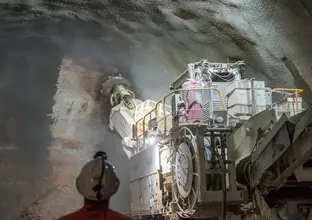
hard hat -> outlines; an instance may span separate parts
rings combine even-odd
[[[76,180],[76,185],[77,189],[81,195],[85,198],[89,200],[107,200],[116,193],[119,187],[120,182],[115,170],[115,168],[111,163],[106,160],[107,158],[105,152],[97,152],[93,160],[87,163],[82,169],[79,175]]]

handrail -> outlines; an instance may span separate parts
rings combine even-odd
[[[160,122],[157,120],[158,114],[157,110],[159,105],[162,103],[163,103],[163,111],[165,116],[166,108],[166,104],[165,106],[166,100],[167,98],[173,94],[180,92],[193,90],[206,91],[213,90],[217,91],[219,97],[220,105],[220,110],[222,110],[222,97],[221,92],[217,89],[213,87],[209,88],[197,88],[181,89],[175,90],[163,97],[163,99],[157,102],[155,108],[153,109],[144,116],[137,121],[136,121],[135,125],[135,129],[137,129],[138,122],[143,121],[143,132],[138,137],[137,134],[137,130],[136,130],[135,134],[137,139],[138,138],[140,137],[144,134],[145,130],[145,120],[147,116],[150,116],[150,120],[151,119],[151,115],[154,111],[156,114],[156,123]],[[164,118],[164,124],[165,126],[164,133],[166,133],[166,115]]]
[[[295,95],[296,111],[296,113],[299,113],[299,107],[298,98],[298,94],[303,92],[303,89],[299,89],[285,88],[273,88],[272,91],[294,91]]]

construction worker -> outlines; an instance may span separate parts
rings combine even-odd
[[[85,220],[89,219],[98,220],[96,219],[105,220],[131,220],[131,218],[127,216],[112,210],[109,207],[109,203],[110,197],[114,195],[117,191],[119,187],[119,179],[116,174],[114,166],[107,161],[107,155],[103,152],[100,151],[95,154],[94,159],[86,164],[82,169],[79,175],[76,180],[76,186],[79,192],[84,198],[84,205],[81,209],[63,217],[59,218],[59,220]]]

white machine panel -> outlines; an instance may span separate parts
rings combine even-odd
[[[157,102],[151,100],[147,100],[137,105],[135,111],[134,120],[137,121],[144,117],[147,113],[154,109],[157,103]],[[152,118],[156,117],[155,116],[154,112],[152,115]],[[148,121],[148,118],[147,119]]]
[[[240,80],[237,80],[232,82],[227,85],[226,92],[228,93],[238,88],[243,89],[250,89],[251,87],[251,80],[249,79],[244,79]],[[258,81],[254,80],[254,88],[257,89],[261,89],[265,88],[265,82],[263,81]]]
[[[171,172],[171,168],[170,157],[171,155],[169,147],[166,147],[166,146],[162,148],[160,152],[161,163],[162,169],[162,173],[165,174],[169,173]]]
[[[154,147],[149,147],[144,149],[130,158],[130,181],[133,181],[141,178],[147,176],[154,174],[159,170],[159,148],[156,146],[152,146]]]
[[[237,115],[252,115],[252,92],[251,88],[252,88],[251,80],[245,80],[235,81],[227,85],[226,91],[228,95],[228,110],[229,114],[236,116]],[[254,93],[255,105],[256,113],[263,111],[267,108],[267,103],[265,83],[264,81],[253,81],[254,85]]]
[[[273,104],[272,99],[272,89],[270,88],[266,88],[265,91],[266,105],[266,106],[268,109],[272,108],[272,102]]]
[[[220,91],[222,98],[222,109],[226,109],[227,100],[223,98],[226,94],[226,91],[227,85],[230,83],[226,82],[214,82],[212,85],[212,86]],[[213,91],[213,95],[212,98],[214,105],[214,109],[215,111],[219,111],[220,109],[220,100],[217,91]]]
[[[213,105],[213,111],[220,111],[220,109],[225,110],[226,110],[227,102],[227,101],[224,97],[226,93],[226,88],[227,84],[230,84],[227,82],[214,82],[211,86],[219,90],[221,94],[222,103],[220,103],[220,98],[217,91],[216,90],[208,91],[203,91],[203,101],[204,115],[204,119],[207,120],[211,116],[212,112],[210,109],[210,104],[212,99]],[[211,99],[209,98],[209,94],[211,91]],[[220,107],[221,104],[221,109]]]
[[[287,97],[285,101],[281,102],[274,106],[274,107],[276,110],[277,116],[278,118],[282,116],[284,114],[288,117],[290,117],[303,111],[302,104],[302,99],[303,98],[299,97],[297,99],[293,97]]]
[[[129,136],[129,134],[132,134],[132,129],[133,131],[132,125],[134,124],[134,120],[133,119],[128,112],[128,109],[124,108],[126,107],[118,107],[121,105],[119,105],[117,106],[111,110],[110,122],[111,122],[115,129],[119,134],[122,138],[130,137]]]
[[[131,209],[132,215],[156,214],[157,210],[157,193],[156,189],[157,185],[156,183],[157,179],[156,178],[156,174],[149,176],[134,181],[130,183],[131,197]]]
[[[131,198],[131,209],[133,215],[148,213],[155,213],[157,206],[157,194],[156,190],[157,182],[156,184],[159,167],[159,146],[152,146],[144,149],[130,158],[130,176]]]

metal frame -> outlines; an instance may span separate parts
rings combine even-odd
[[[312,105],[305,111],[304,111],[303,115],[298,121],[295,126],[294,134],[293,137],[292,142],[293,144],[300,135],[301,135],[304,130],[305,129],[306,129],[308,125],[312,123]]]
[[[179,126],[178,126],[171,129],[171,135],[174,136],[181,127],[186,127],[190,129],[196,137],[197,145],[196,160],[198,171],[198,180],[197,184],[199,185],[198,190],[198,205],[196,206],[196,210],[192,217],[202,217],[203,214],[206,217],[214,217],[219,216],[222,211],[221,205],[223,202],[228,206],[239,205],[247,201],[246,193],[242,190],[238,190],[236,179],[236,170],[234,158],[234,153],[233,138],[230,128],[211,128],[204,124],[184,124]],[[207,172],[206,166],[207,162],[204,151],[204,137],[210,134],[211,142],[212,144],[214,137],[225,135],[222,139],[221,148],[221,156],[226,163],[226,169],[210,170],[213,172]],[[214,173],[221,174],[221,184],[222,188],[218,190],[207,190],[207,174],[212,174]],[[222,176],[228,179],[228,187],[225,182],[222,183]],[[223,189],[226,189],[226,197],[225,199]],[[225,148],[227,151],[227,160],[225,157]],[[211,209],[212,206],[216,208]]]
[[[299,172],[305,172],[309,174],[311,174],[311,168],[303,169],[302,170],[302,165],[309,159],[312,157],[311,136],[311,131],[306,132],[308,133],[303,134],[294,145],[295,159],[290,165],[290,166],[281,173],[280,174],[277,178],[270,182],[270,185],[266,185],[266,187],[275,188],[277,189],[283,186],[289,177],[295,172],[299,170]],[[301,151],[301,153],[300,153],[296,151]],[[311,179],[311,177],[307,180]]]
[[[221,134],[226,132],[226,137],[224,141],[226,146],[221,146],[222,150],[227,149],[228,165],[227,163],[228,168],[226,169],[225,173],[229,175],[229,191],[227,191],[227,202],[240,203],[244,201],[244,196],[242,191],[237,190],[236,175],[236,169],[234,159],[234,155],[233,138],[230,134],[231,130],[230,128],[210,128],[200,127],[199,134],[206,133],[206,132],[210,133],[211,143],[213,143],[213,138],[218,132]],[[200,192],[200,202],[208,203],[221,202],[223,201],[223,194],[222,190],[216,191],[210,191],[206,189],[206,181],[207,181],[205,165],[206,159],[205,161],[204,155],[203,136],[199,135],[200,138],[198,141],[199,143],[199,158],[200,168],[199,172],[201,189]]]
[[[251,181],[250,183],[252,188],[256,187],[260,183],[262,176],[267,169],[286,151],[291,144],[291,140],[289,134],[286,122],[287,118],[284,114],[276,123],[273,127],[268,133],[265,137],[261,144],[251,156]]]
[[[134,127],[137,128],[139,123],[144,122],[143,125],[143,131],[140,133],[134,132],[133,137],[134,139],[138,140],[143,137],[144,133],[148,130],[148,126],[145,126],[146,122],[146,119],[152,120],[152,114],[155,113],[156,117],[156,126],[160,123],[158,122],[164,121],[164,126],[163,131],[164,131],[163,135],[165,136],[169,134],[168,130],[172,129],[167,127],[167,119],[168,115],[166,115],[166,102],[167,98],[175,94],[185,91],[189,91],[191,89],[179,89],[173,91],[167,95],[163,97],[163,99],[156,103],[156,105],[154,109],[153,109],[144,116],[137,121],[135,123]],[[192,88],[191,90],[207,91],[212,90],[216,91],[218,94],[220,103],[222,103],[222,96],[219,90],[215,88]],[[159,118],[159,111],[164,113],[163,114],[163,118]],[[222,110],[222,104],[220,104],[220,110]],[[159,106],[162,105],[163,108],[160,110]],[[171,112],[170,116],[173,113]]]
[[[274,188],[276,189],[282,187],[288,178],[295,172],[296,172],[298,176],[302,178],[302,174],[307,173],[311,174],[311,169],[302,170],[302,164],[312,157],[312,149],[309,140],[310,134],[309,130],[307,134],[303,133],[312,121],[312,105],[307,110],[296,117],[290,119],[297,124],[292,124],[284,114],[282,116],[266,136],[261,144],[251,156],[251,187],[254,188],[259,184],[264,173],[267,170],[291,147],[293,148],[295,159],[275,180],[271,181],[269,185],[266,183],[266,187]]]

